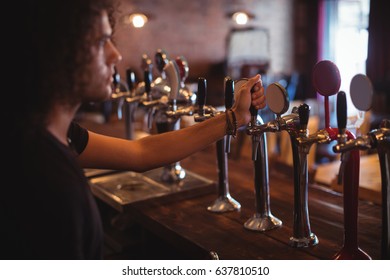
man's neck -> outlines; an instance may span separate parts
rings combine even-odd
[[[63,144],[68,145],[67,135],[70,124],[74,118],[75,114],[77,110],[78,106],[71,107],[57,104],[53,108],[48,118],[48,122],[46,127],[49,132]]]

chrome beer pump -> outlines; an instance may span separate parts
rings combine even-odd
[[[361,150],[376,149],[379,157],[381,177],[382,207],[382,226],[381,249],[381,259],[390,259],[390,212],[389,195],[390,187],[389,183],[390,171],[390,162],[389,158],[390,148],[390,120],[385,119],[381,123],[379,128],[371,131],[366,134],[347,141],[345,130],[347,119],[346,97],[344,92],[340,92],[337,101],[337,118],[339,129],[339,135],[338,144],[333,147],[334,153],[341,153],[341,160],[339,178],[343,178],[344,168],[344,160],[349,157],[349,152],[353,150]],[[370,109],[372,101],[373,89],[370,80],[365,75],[357,74],[352,79],[350,87],[350,93],[351,99],[356,108],[361,111],[366,111]]]
[[[156,113],[155,118],[156,125],[158,133],[163,133],[169,131],[176,130],[180,130],[180,114],[178,114],[177,100],[179,95],[180,87],[180,75],[178,67],[175,61],[170,60],[164,67],[164,71],[166,75],[168,82],[170,86],[170,90],[167,101],[166,106],[159,106]],[[175,162],[175,163],[164,166],[161,178],[162,182],[168,182],[170,183],[179,182],[185,178],[186,174],[185,170],[181,167],[180,162]]]
[[[230,195],[228,179],[228,159],[227,154],[230,150],[230,135],[227,135],[216,142],[218,176],[218,187],[217,185],[218,197],[211,205],[206,208],[209,212],[221,213],[233,211],[239,211],[241,208],[241,204]],[[205,103],[207,91],[207,83],[205,78],[198,78],[198,85],[197,102],[199,109],[197,114],[195,114],[194,118],[196,122],[201,122],[218,114],[222,113],[212,107],[207,107],[207,112],[205,109]],[[235,83],[231,78],[227,77],[225,79],[225,105],[226,109],[230,109],[233,103]]]
[[[251,120],[247,127],[246,131],[252,138],[252,158],[254,166],[255,209],[256,211],[254,215],[244,223],[244,228],[255,231],[267,231],[282,226],[282,221],[281,220],[272,215],[270,206],[269,183],[268,156],[267,151],[266,132],[272,132],[276,131],[276,126],[270,122],[265,125],[256,108],[250,105]],[[281,88],[273,92],[275,94],[269,94],[275,87],[279,88],[279,84],[274,83],[267,87],[267,100],[269,105],[274,104],[278,106],[283,103],[283,108],[276,108],[272,106],[269,108],[280,117],[280,114],[285,112],[285,107],[288,106],[288,97],[285,91]]]
[[[267,87],[266,92],[267,103],[269,107],[276,115],[276,119],[267,123],[258,125],[253,125],[254,119],[250,124],[247,131],[249,135],[261,135],[267,132],[278,132],[285,131],[289,132],[292,148],[294,175],[294,212],[293,235],[289,241],[290,246],[295,247],[306,247],[318,244],[318,239],[315,234],[311,232],[308,207],[308,176],[307,157],[312,143],[318,141],[319,135],[314,135],[308,136],[308,132],[307,127],[309,116],[310,107],[306,104],[302,104],[298,107],[292,108],[291,114],[281,115],[287,112],[289,103],[288,95],[284,87],[277,83],[272,83]],[[267,203],[263,202],[269,209],[269,200]],[[264,182],[264,185],[268,185],[268,182]],[[253,151],[257,151],[254,147]]]
[[[126,69],[126,83],[122,82],[119,74],[115,68],[115,72],[113,76],[113,92],[110,99],[118,101],[117,107],[117,111],[118,119],[125,118],[125,139],[135,139],[134,118],[134,114],[137,107],[141,99],[141,96],[136,96],[136,86],[135,73],[130,69]]]
[[[344,243],[342,248],[334,257],[334,259],[371,259],[368,255],[359,248],[357,235],[358,215],[358,199],[359,177],[360,155],[358,150],[351,150],[348,155],[341,157],[343,169],[343,182],[344,220]],[[316,64],[313,71],[313,83],[318,93],[324,96],[325,114],[325,129],[319,131],[328,139],[322,143],[327,143],[334,140],[344,141],[345,137],[347,140],[356,139],[354,134],[347,130],[339,129],[345,131],[346,136],[341,137],[338,129],[331,128],[329,124],[329,101],[328,97],[335,94],[339,91],[341,80],[339,71],[336,65],[332,61],[324,60]]]
[[[183,57],[178,58],[177,61],[180,62],[180,68],[175,60],[169,60],[168,54],[164,51],[160,49],[156,52],[155,58],[157,68],[160,72],[161,76],[152,81],[151,67],[149,62],[144,63],[144,83],[139,85],[138,92],[144,92],[139,102],[142,107],[147,109],[147,126],[150,131],[154,122],[156,126],[157,133],[163,133],[169,131],[180,129],[180,117],[184,115],[192,115],[196,96],[191,93],[187,88],[183,89],[184,81],[188,74],[188,65]],[[185,178],[186,174],[185,170],[180,166],[180,161],[163,167],[162,174],[160,180],[167,183],[179,183]],[[145,58],[145,54],[142,61],[151,61]]]

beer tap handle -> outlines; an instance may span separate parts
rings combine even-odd
[[[188,62],[185,58],[184,56],[180,56],[176,58],[175,61],[177,63],[179,70],[180,76],[180,80],[182,84],[183,87],[184,85],[184,83],[187,78],[189,74],[189,69]]]
[[[143,54],[141,58],[141,69],[144,71],[150,71],[151,73],[152,67],[153,65],[151,60],[147,54]]]
[[[198,87],[196,97],[196,103],[198,108],[197,110],[197,114],[195,114],[194,119],[195,122],[201,122],[206,119],[205,111],[205,107],[207,91],[207,81],[204,77],[199,77],[198,80]]]
[[[164,50],[163,49],[159,49],[156,51],[155,58],[156,67],[161,74],[162,78],[164,78],[165,80],[164,68],[169,62],[169,57],[168,53]]]
[[[116,90],[119,86],[120,82],[120,76],[119,72],[118,72],[116,67],[114,67],[113,82],[113,83],[115,90],[116,92]]]
[[[148,70],[144,70],[144,80],[145,88],[144,90],[146,94],[148,100],[150,101],[152,100],[151,91],[151,87],[152,75],[150,71]]]
[[[144,90],[148,101],[151,101],[152,99],[151,90],[151,86],[152,76],[150,71],[148,70],[144,70],[144,83],[145,87]],[[149,130],[151,130],[152,126],[152,117],[154,112],[154,108],[152,107],[153,108],[149,108],[147,118],[147,125]]]
[[[225,77],[225,84],[224,82],[225,90],[225,109],[227,110],[231,109],[233,105],[234,93],[234,81],[229,77]],[[230,153],[231,141],[231,135],[226,135],[225,140],[226,141],[225,150],[226,153]]]
[[[126,79],[127,85],[131,95],[134,95],[132,94],[135,90],[136,86],[136,81],[135,72],[131,69],[130,68],[126,70]]]
[[[347,106],[346,95],[344,91],[340,91],[337,96],[337,102],[336,111],[337,115],[338,133],[338,144],[341,145],[345,145],[347,139],[346,138],[345,129],[346,131],[347,115]],[[347,152],[342,152],[341,155],[340,159],[341,161],[338,174],[338,184],[340,185],[342,182],[345,168],[349,153]]]
[[[204,116],[205,111],[204,108],[206,102],[207,86],[207,81],[205,78],[201,77],[199,77],[198,80],[198,88],[196,102],[197,100],[199,116]]]
[[[180,87],[180,76],[178,67],[176,63],[177,62],[170,60],[164,67],[164,71],[167,77],[169,84],[170,87],[169,100],[172,104],[172,107],[173,111],[176,111],[176,101],[179,95]]]
[[[337,116],[337,121],[339,133],[340,135],[344,133],[345,133],[346,126],[347,120],[347,106],[346,95],[344,91],[340,91],[337,96],[337,106],[336,110]]]
[[[307,128],[309,118],[310,110],[310,106],[304,103],[305,104],[301,104],[298,108],[299,119],[300,125],[300,129],[302,130],[306,130]]]
[[[234,94],[234,81],[229,77],[225,77],[225,90],[224,88],[225,96],[225,107],[227,110],[232,108],[233,104]]]

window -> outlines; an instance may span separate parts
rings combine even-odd
[[[354,75],[361,73],[366,75],[366,64],[368,44],[368,34],[369,0],[323,0],[320,12],[324,22],[320,26],[320,42],[322,42],[322,46],[320,50],[320,59],[327,59],[332,61],[339,67],[341,78],[341,84],[340,89],[347,93],[348,118],[359,115],[362,117],[363,112],[358,112],[351,101],[349,93],[349,88],[350,82]],[[330,102],[335,102],[336,98],[334,96]]]

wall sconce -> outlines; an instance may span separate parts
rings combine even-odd
[[[237,25],[246,25],[249,21],[250,20],[254,19],[256,17],[252,14],[244,11],[239,11],[232,13],[228,14],[228,17],[232,19]]]
[[[133,13],[128,16],[128,23],[133,25],[136,28],[141,28],[147,23],[148,19],[148,18],[145,14],[141,13]]]

